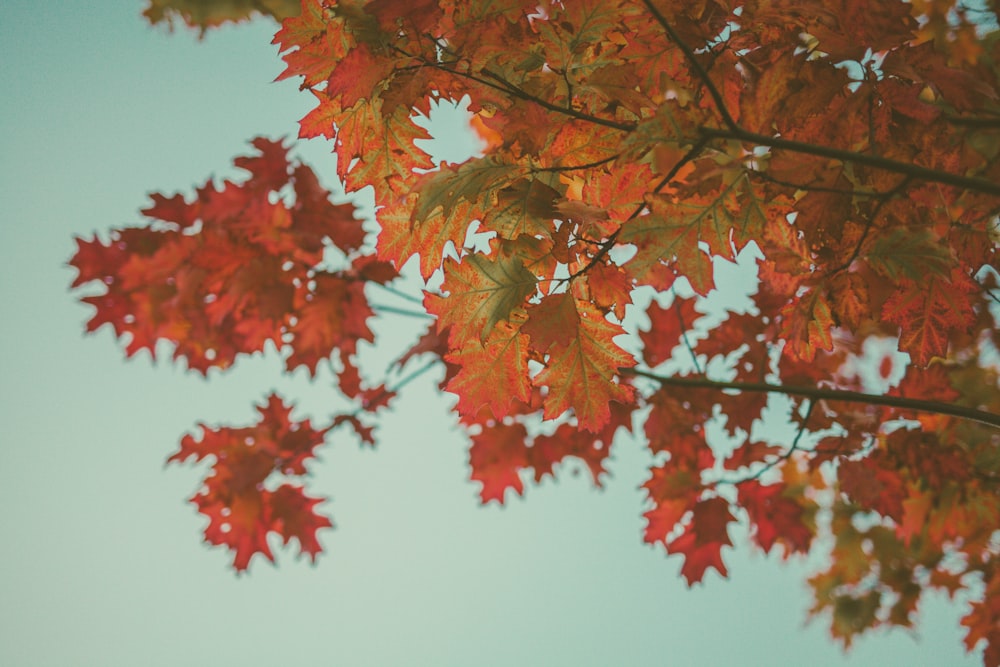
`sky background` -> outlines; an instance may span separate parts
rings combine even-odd
[[[148,28],[139,15],[144,3],[5,0],[0,6],[0,91],[0,435],[0,664],[7,666],[266,665],[307,664],[361,666],[624,665],[976,665],[981,659],[964,655],[958,621],[965,604],[928,595],[914,632],[876,632],[860,639],[847,655],[829,640],[824,619],[806,625],[808,563],[786,563],[750,550],[742,530],[731,531],[736,548],[724,550],[730,579],[711,573],[690,591],[678,574],[682,560],[641,544],[643,494],[648,459],[635,442],[618,442],[603,492],[569,468],[504,507],[478,505],[477,485],[468,481],[467,444],[448,411],[453,399],[436,394],[434,373],[409,386],[380,422],[378,450],[362,450],[341,428],[329,439],[309,483],[312,495],[324,495],[337,530],[320,533],[326,551],[314,566],[277,547],[277,568],[256,557],[247,576],[234,575],[229,552],[201,544],[203,521],[185,501],[197,487],[205,469],[162,465],[195,423],[245,425],[254,420],[254,407],[274,388],[298,403],[296,415],[324,422],[335,396],[329,376],[282,375],[277,355],[256,357],[206,381],[176,365],[142,356],[128,361],[109,330],[83,336],[90,310],[67,291],[76,272],[65,265],[75,248],[73,237],[138,223],[149,191],[187,192],[210,176],[232,176],[231,162],[255,135],[292,136],[314,99],[293,81],[271,83],[283,67],[270,40],[276,26],[264,21],[211,33],[201,42],[191,33]],[[386,351],[367,351],[368,358],[384,364],[403,349],[418,325],[381,324]],[[334,167],[328,145],[318,140],[297,149],[332,188]]]

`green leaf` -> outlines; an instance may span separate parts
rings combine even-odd
[[[877,238],[865,256],[872,268],[882,275],[894,281],[905,278],[921,283],[933,276],[947,276],[954,262],[950,252],[931,231],[924,229],[894,228],[891,233]]]

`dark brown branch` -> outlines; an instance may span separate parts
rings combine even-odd
[[[805,192],[815,192],[826,193],[856,197],[881,198],[887,196],[887,193],[875,191],[855,191],[838,187],[822,186],[803,183],[796,183],[777,178],[766,172],[759,171],[752,169],[747,169],[746,172],[751,178],[756,178],[775,185],[791,188]]]
[[[588,163],[573,166],[573,165],[546,167],[539,167],[530,169],[532,173],[553,172],[565,172],[595,168],[614,161],[620,157],[621,153],[619,153]]]
[[[854,391],[812,387],[777,385],[766,383],[751,383],[719,381],[695,377],[675,377],[659,375],[651,372],[633,368],[620,368],[618,373],[652,379],[663,385],[693,388],[726,389],[759,393],[777,393],[792,396],[800,396],[818,400],[829,400],[878,405],[957,417],[1000,428],[1000,415],[967,407],[932,401],[895,396],[868,394]]]
[[[868,154],[801,142],[747,131],[737,127],[727,129],[701,128],[700,132],[703,137],[715,139],[733,139],[773,148],[855,163],[907,176],[912,179],[943,184],[992,195],[1000,196],[1000,184],[974,177],[968,177]]]
[[[994,129],[1000,129],[1000,118],[994,117],[965,117],[961,116],[945,115],[944,120],[949,123],[971,128]]]
[[[417,60],[422,66],[435,68],[448,73],[468,79],[523,100],[531,102],[548,110],[568,116],[575,119],[627,132],[631,132],[635,127],[635,123],[624,123],[591,115],[574,109],[557,105],[529,93],[511,83],[498,74],[487,69],[481,69],[482,76],[448,67],[458,61],[433,61],[422,55],[413,55],[397,47],[391,47],[395,51],[409,58]]]
[[[668,36],[681,50],[697,75],[701,80],[716,106],[725,125],[734,131],[740,129],[730,113],[719,90],[711,79],[707,71],[698,60],[694,52],[679,36],[659,10],[654,6],[650,0],[642,0],[647,8],[664,30]]]
[[[864,244],[875,224],[876,219],[881,212],[882,209],[891,198],[903,190],[911,181],[910,177],[907,177],[902,180],[882,197],[879,200],[869,215],[868,219],[861,236],[858,240],[850,257],[839,266],[829,272],[830,277],[835,274],[850,267],[860,254]]]
[[[487,69],[482,69],[482,74],[498,82],[502,85],[501,89],[520,99],[531,102],[548,110],[569,116],[573,118],[623,131],[630,132],[635,129],[635,123],[625,123],[590,115],[572,108],[560,106],[533,95],[515,86],[499,75]],[[455,72],[459,74],[466,74],[461,72]]]
[[[723,97],[692,49],[685,43],[650,0],[643,0],[645,5],[670,38],[681,50],[713,100],[718,110],[725,128],[700,128],[701,136],[709,138],[732,139],[754,143],[763,146],[856,163],[887,171],[898,173],[919,180],[944,184],[993,195],[1000,195],[1000,185],[983,179],[968,177],[884,158],[879,156],[790,140],[748,131],[744,129],[735,121],[725,104]]]
[[[677,317],[681,332],[681,338],[684,345],[691,357],[695,369],[699,375],[704,375],[704,371],[699,362],[698,357],[688,336],[688,326],[690,323],[685,322],[682,313],[679,300],[680,298],[672,285],[671,290],[673,297],[672,306]]]

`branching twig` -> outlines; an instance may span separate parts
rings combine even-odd
[[[887,193],[873,191],[869,192],[861,191],[854,191],[842,188],[823,186],[801,183],[795,183],[777,178],[766,172],[758,171],[753,169],[749,169],[745,172],[752,178],[756,178],[779,186],[791,188],[805,192],[817,192],[851,196],[856,197],[881,198],[887,196]]]
[[[721,479],[716,481],[715,484],[737,485],[745,482],[759,479],[768,471],[780,464],[790,459],[796,451],[800,451],[799,444],[802,437],[805,431],[810,417],[813,411],[815,404],[815,400],[809,400],[806,413],[793,441],[790,448],[783,454],[766,463],[751,475],[737,479]]]
[[[572,166],[542,167],[538,167],[530,169],[531,173],[554,172],[563,172],[581,170],[593,168],[612,162],[620,157],[621,153],[619,153],[588,163]]]
[[[876,217],[880,214],[881,210],[890,199],[903,190],[910,183],[911,179],[907,177],[882,196],[869,215],[867,222],[861,235],[856,244],[852,253],[848,259],[832,270],[827,274],[830,276],[834,275],[847,268],[855,261],[860,254],[864,244],[871,230],[875,225]]]
[[[706,375],[700,364],[696,353],[688,337],[688,324],[684,320],[678,299],[680,299],[675,289],[671,286],[671,291],[673,295],[672,307],[674,309],[680,325],[682,342],[690,354],[694,366],[699,375]]]
[[[649,0],[643,0],[645,5],[670,38],[681,50],[713,100],[725,125],[732,130],[739,130],[740,128],[730,113],[721,94],[710,77],[707,71],[698,60],[692,49],[682,40],[663,15]]]
[[[785,150],[859,164],[904,175],[913,179],[944,184],[993,195],[1000,195],[1000,185],[983,179],[964,176],[885,158],[878,155],[857,152],[812,144],[751,132],[741,127],[731,115],[720,92],[690,47],[680,37],[659,10],[648,0],[642,1],[673,42],[678,46],[714,101],[725,128],[700,128],[701,135],[707,138],[732,139]]]
[[[586,265],[568,277],[565,281],[570,281],[585,273],[608,253],[614,246],[625,223],[634,219],[647,207],[644,202],[636,207],[626,220],[622,222],[614,232],[602,243],[601,247]],[[674,178],[681,168],[699,155],[709,141],[703,139],[695,143],[656,185],[652,191],[653,194],[657,193]]]

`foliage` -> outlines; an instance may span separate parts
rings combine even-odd
[[[232,548],[236,570],[244,570],[272,530],[315,558],[317,530],[331,525],[300,487],[281,478],[299,475],[329,431],[345,426],[373,446],[374,416],[404,384],[367,383],[356,361],[357,341],[373,341],[371,291],[391,284],[410,261],[424,280],[443,280],[421,300],[434,324],[397,363],[402,367],[418,356],[445,370],[441,388],[458,396],[456,410],[471,439],[470,464],[485,504],[553,473],[567,456],[583,461],[599,486],[615,435],[624,429],[640,435],[651,455],[645,540],[683,558],[682,575],[693,585],[712,567],[724,576],[730,524],[745,523],[757,548],[789,557],[829,544],[828,566],[811,578],[815,614],[828,613],[833,635],[847,647],[858,633],[879,626],[910,626],[921,595],[931,589],[972,591],[966,647],[984,647],[986,664],[1000,665],[1000,449],[996,306],[1000,155],[1000,47],[994,13],[978,16],[948,0],[809,2],[628,0],[436,2],[303,0],[298,14],[281,3],[151,3],[152,21],[171,11],[201,29],[260,10],[285,19],[275,37],[287,66],[281,78],[298,77],[317,104],[300,122],[299,136],[331,139],[346,191],[374,188],[380,232],[372,239],[351,204],[332,204],[310,167],[289,158],[283,143],[260,138],[235,164],[249,174],[241,182],[205,183],[192,197],[153,195],[146,225],[79,242],[74,287],[98,282],[104,289],[82,299],[96,308],[87,330],[110,324],[130,355],[169,340],[175,357],[202,374],[274,344],[290,370],[336,360],[340,391],[357,406],[320,429],[292,420],[284,400],[271,395],[256,427],[203,429],[199,440],[187,435],[170,461],[213,457],[213,473],[192,501],[209,517],[206,540]],[[485,153],[464,163],[435,165],[416,142],[429,136],[413,119],[439,101],[465,98]],[[751,307],[713,316],[719,266],[751,257],[758,267]],[[786,439],[761,426],[765,414],[784,410],[793,429]],[[886,343],[909,356],[867,354]]]

